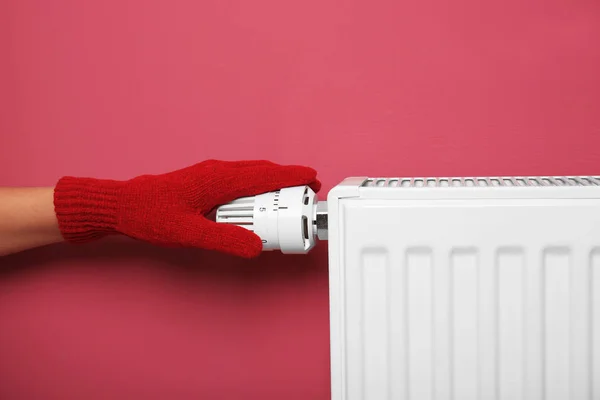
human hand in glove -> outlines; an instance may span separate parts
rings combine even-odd
[[[262,240],[251,231],[234,225],[218,224],[205,217],[216,207],[242,197],[251,196],[293,186],[308,185],[317,193],[321,186],[315,170],[309,167],[280,165],[267,161],[229,161],[209,160],[175,171],[157,175],[144,175],[122,181],[80,177],[62,177],[53,188],[0,188],[0,252],[5,254],[55,242],[85,243],[110,235],[119,234],[165,247],[191,247],[217,251],[247,258],[258,256],[262,250]]]

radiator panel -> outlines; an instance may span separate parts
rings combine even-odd
[[[594,196],[546,198],[500,196],[496,199],[474,197],[405,199],[398,186],[379,199],[374,193],[339,198],[330,215],[330,251],[332,382],[332,399],[411,399],[600,399],[600,203]],[[398,191],[396,200],[389,194]]]

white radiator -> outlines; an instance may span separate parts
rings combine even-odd
[[[349,178],[334,188],[327,197],[330,285],[331,387],[332,400],[427,400],[431,399],[558,400],[600,399],[600,179],[593,177],[379,179]]]

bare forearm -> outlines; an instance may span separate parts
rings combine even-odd
[[[0,255],[5,255],[36,247],[59,242],[63,240],[58,225],[57,219],[54,211],[53,194],[53,188],[0,188]]]

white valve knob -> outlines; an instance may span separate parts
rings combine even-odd
[[[263,245],[263,250],[271,250],[280,249],[283,253],[292,254],[306,254],[315,246],[317,233],[315,222],[317,203],[317,196],[309,186],[298,186],[296,187],[284,188],[278,191],[266,193],[251,197],[244,197],[219,207],[216,214],[216,222],[238,225],[252,231],[262,239]]]

